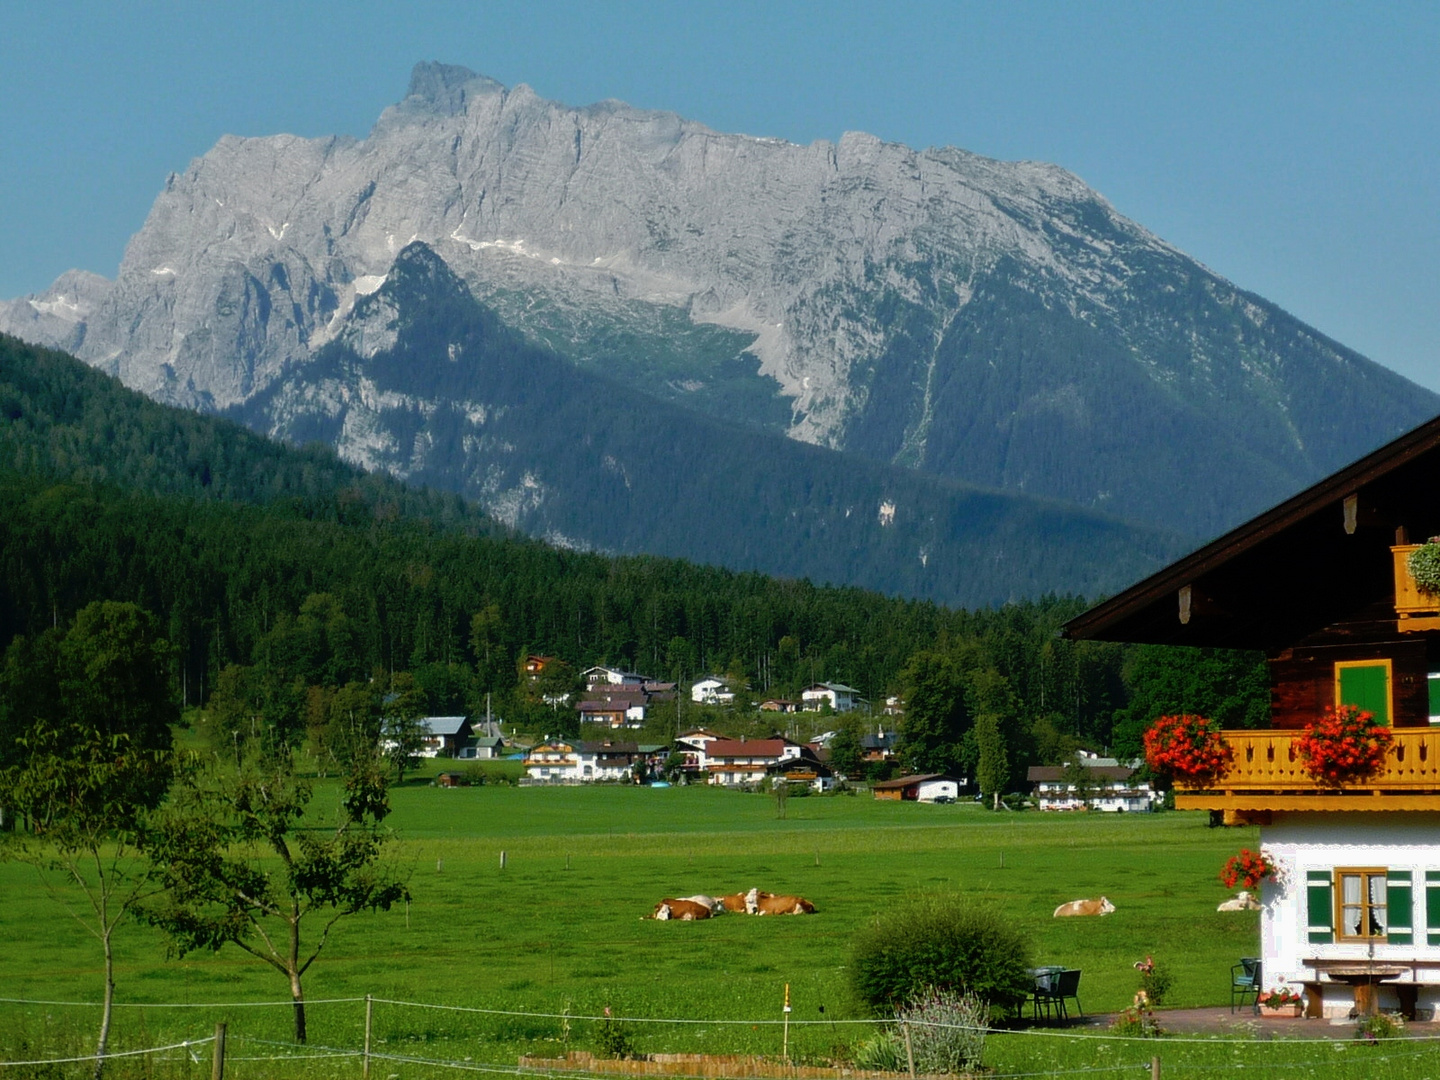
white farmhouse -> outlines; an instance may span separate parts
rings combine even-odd
[[[692,685],[691,692],[692,699],[695,703],[715,705],[733,703],[735,696],[723,679],[712,675],[698,681]]]
[[[862,703],[858,690],[839,683],[815,683],[801,692],[802,710],[809,711],[820,711],[826,704],[836,713],[853,711]]]

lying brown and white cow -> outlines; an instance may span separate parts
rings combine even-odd
[[[746,893],[736,893],[720,897],[719,901],[726,912],[737,913],[748,913],[748,907],[746,901]]]
[[[723,913],[726,909],[721,901],[713,897],[703,894],[697,894],[680,899],[702,904],[709,908],[713,914],[717,915]]]
[[[795,896],[775,896],[767,895],[757,899],[755,914],[764,915],[810,914],[815,912],[815,906],[806,899]]]
[[[1116,908],[1106,897],[1102,896],[1098,899],[1085,899],[1072,901],[1061,905],[1055,909],[1053,917],[1104,915],[1114,912]]]
[[[712,914],[711,908],[704,904],[682,899],[664,899],[656,906],[653,918],[660,920],[671,920],[692,921],[711,918]]]

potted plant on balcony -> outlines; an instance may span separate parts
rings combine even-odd
[[[1297,1017],[1301,1015],[1303,1000],[1300,994],[1286,987],[1279,987],[1259,995],[1258,1002],[1262,1015]]]
[[[1177,781],[1195,787],[1206,787],[1223,775],[1233,759],[1233,752],[1222,736],[1218,724],[1202,716],[1186,714],[1159,717],[1144,734],[1145,761],[1154,772],[1172,777]]]
[[[1293,745],[1307,772],[1324,786],[1337,788],[1373,777],[1382,768],[1392,737],[1389,729],[1376,721],[1372,713],[1343,705],[1326,711],[1322,718],[1306,726]]]
[[[1433,596],[1440,595],[1440,537],[1431,537],[1426,543],[1415,548],[1408,554],[1406,562],[1410,575],[1418,589],[1423,593]]]
[[[1248,890],[1257,888],[1263,881],[1277,879],[1277,866],[1263,851],[1255,852],[1245,848],[1227,860],[1219,875],[1221,882],[1229,889],[1234,889],[1239,885]]]

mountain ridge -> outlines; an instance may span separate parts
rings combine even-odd
[[[166,184],[112,284],[70,275],[43,293],[0,305],[0,330],[66,348],[161,400],[212,410],[236,407],[311,360],[340,331],[356,302],[381,286],[397,253],[414,239],[429,244],[504,321],[582,366],[721,419],[962,482],[1059,498],[1200,538],[1213,535],[1439,411],[1440,400],[1219,277],[1119,212],[1078,178],[1053,164],[993,161],[953,147],[916,150],[857,132],[807,145],[720,133],[692,120],[609,101],[574,109],[450,65],[417,64],[406,98],[385,110],[366,139],[226,138]]]

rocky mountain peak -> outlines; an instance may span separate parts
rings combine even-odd
[[[113,284],[66,286],[0,305],[0,330],[66,348],[161,400],[205,408],[239,407],[312,361],[415,242],[423,244],[502,319],[572,360],[640,391],[724,420],[969,482],[1061,498],[1200,536],[1213,534],[1435,413],[1440,399],[1354,354],[1199,265],[1122,215],[1072,173],[1046,163],[997,161],[953,148],[917,150],[858,132],[806,145],[714,131],[680,116],[610,103],[574,108],[448,64],[418,64],[405,99],[384,114],[367,139],[227,138],[164,186]]]

